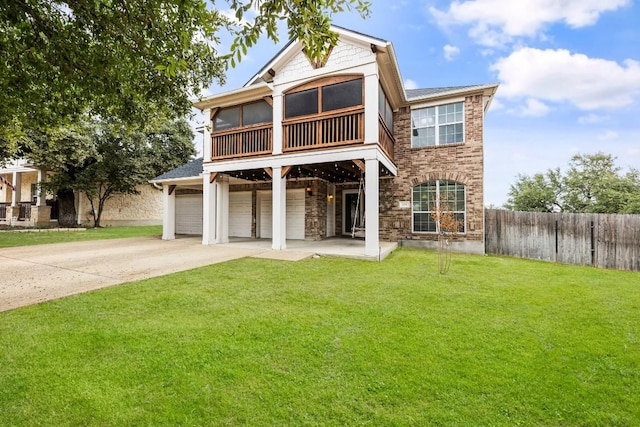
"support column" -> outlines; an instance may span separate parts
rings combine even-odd
[[[46,175],[46,171],[42,169],[39,169],[37,173],[37,189],[36,206],[40,207],[44,205],[46,201],[45,193],[43,189],[42,183],[45,181]]]
[[[375,159],[365,159],[365,251],[366,256],[379,256],[379,160]]]
[[[283,154],[283,130],[282,126],[283,110],[283,103],[281,94],[273,94],[273,103],[272,107],[273,117],[272,129],[273,147],[273,154]]]
[[[203,136],[203,151],[202,149],[204,163],[211,161],[212,153],[212,141],[210,132],[211,126],[211,118],[210,120],[211,112],[210,108],[203,110],[204,123]]]
[[[210,182],[211,174],[207,172],[203,172],[203,227],[202,244],[207,245],[216,244],[216,225],[217,191],[217,182]]]
[[[163,187],[163,227],[162,240],[171,240],[175,239],[175,187],[164,184]]]
[[[78,191],[74,191],[74,201],[76,208],[76,224],[78,225],[82,225],[82,221],[83,217],[82,213],[84,208],[83,203],[83,201],[82,192]]]
[[[14,171],[12,181],[15,189],[12,193],[12,206],[18,206],[18,203],[21,202],[21,192],[22,182],[21,184],[22,177],[22,173],[20,172]]]
[[[217,187],[216,226],[216,243],[229,243],[229,238],[229,186],[228,177],[224,176],[219,176],[216,182]]]
[[[286,179],[282,178],[282,167],[274,167],[272,173],[272,230],[272,249],[277,250],[281,250],[286,249]]]
[[[378,134],[379,108],[378,104],[379,90],[378,74],[365,75],[365,93],[364,97],[365,101],[364,136],[364,144],[377,144],[379,138]]]

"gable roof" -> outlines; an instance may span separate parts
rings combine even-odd
[[[299,41],[295,38],[288,40],[286,45],[267,62],[243,87],[247,87],[261,81],[263,76],[267,74],[270,69],[274,68],[275,64],[286,58],[288,54]],[[345,37],[357,40],[361,42],[377,46],[381,48],[386,48],[392,44],[390,42],[382,39],[359,32],[334,25],[331,25],[331,30],[337,33],[341,37]]]
[[[197,158],[181,166],[152,179],[151,182],[155,182],[179,179],[192,178],[196,178],[202,174],[203,170],[202,164],[203,162],[203,158]]]

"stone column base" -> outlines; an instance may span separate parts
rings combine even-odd
[[[50,224],[51,206],[31,206],[31,220],[35,226],[44,226]]]

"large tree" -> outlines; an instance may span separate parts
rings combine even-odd
[[[519,175],[517,181],[510,187],[508,203],[504,206],[512,210],[527,211],[554,212],[630,213],[640,213],[640,173],[633,168],[622,174],[622,168],[616,165],[614,156],[602,153],[594,154],[578,154],[572,157],[566,173],[562,173],[559,168],[550,170],[545,173],[537,173],[532,176]]]
[[[300,37],[311,57],[320,57],[337,38],[329,31],[330,15],[345,9],[356,9],[365,17],[368,13],[368,2],[361,0],[290,1],[286,0],[242,1],[232,0],[222,8],[231,7],[238,19],[231,21],[207,0],[5,0],[0,3],[0,93],[4,94],[0,108],[0,159],[12,155],[26,126],[58,126],[62,120],[72,121],[84,114],[109,118],[114,117],[132,124],[138,124],[157,114],[172,117],[183,117],[190,108],[189,96],[197,95],[214,81],[224,82],[225,68],[231,59],[237,60],[264,34],[276,41],[278,23],[284,19],[289,29],[289,35]],[[222,31],[231,33],[235,40],[229,52],[221,52],[219,36]]]
[[[45,131],[28,132],[33,136],[24,155],[36,164],[52,172],[44,188],[56,193],[60,206],[59,224],[72,227],[76,222],[76,212],[74,202],[74,193],[80,191],[88,197],[95,226],[99,228],[104,205],[112,197],[119,194],[138,194],[137,186],[160,174],[183,164],[194,155],[193,134],[189,125],[185,120],[161,121],[145,130],[130,130],[119,121],[88,121],[84,125],[66,126]]]

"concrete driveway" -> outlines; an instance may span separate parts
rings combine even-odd
[[[236,248],[229,245],[219,246],[202,246],[200,238],[186,238],[169,241],[164,241],[151,237],[53,244],[0,249],[0,311],[6,310],[123,283],[167,274],[248,256],[260,255],[265,249],[247,248]]]

